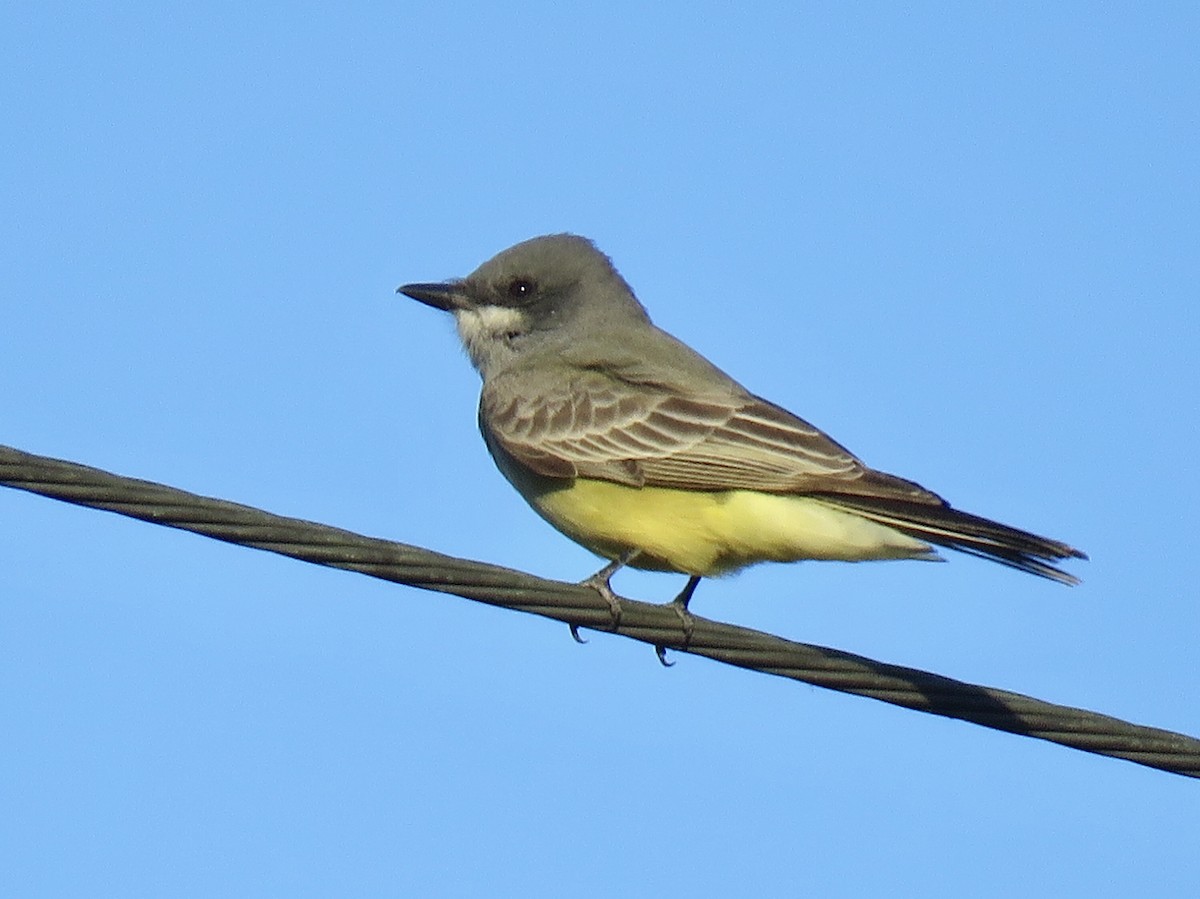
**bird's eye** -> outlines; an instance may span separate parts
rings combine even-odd
[[[537,289],[536,284],[532,279],[520,277],[517,277],[510,281],[507,287],[507,293],[510,299],[518,301],[528,300],[533,297]]]

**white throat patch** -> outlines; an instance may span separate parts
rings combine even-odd
[[[509,307],[488,305],[471,309],[455,310],[455,316],[457,331],[475,367],[481,372],[513,354],[510,344],[512,336],[523,332],[525,327],[525,316],[521,310]]]

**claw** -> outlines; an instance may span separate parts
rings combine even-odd
[[[582,644],[587,644],[588,642],[586,639],[582,638],[579,632],[579,625],[570,622],[569,627],[571,635],[575,642]]]
[[[684,639],[679,649],[685,652],[690,645],[694,631],[695,620],[688,608],[689,603],[702,577],[693,575],[689,580],[681,592],[671,601],[670,606],[679,618],[684,635]],[[655,648],[660,663],[665,667],[671,667],[676,663],[666,661],[666,646],[658,644]]]
[[[619,627],[622,615],[622,610],[619,599],[612,589],[609,582],[612,576],[636,556],[640,551],[635,549],[627,552],[591,576],[580,582],[581,586],[591,586],[605,599],[609,606],[612,619],[612,628],[615,632]],[[574,634],[576,628],[572,628]]]
[[[619,599],[612,590],[607,579],[600,576],[603,571],[580,583],[594,589],[605,599],[609,606],[613,631],[618,630],[622,615],[622,610]]]
[[[678,648],[682,651],[686,651],[690,647],[695,625],[695,619],[687,609],[686,604],[672,602],[672,607],[680,621],[684,634],[684,639],[682,645]]]
[[[689,603],[701,578],[697,576],[692,576],[684,588],[671,604],[680,620],[684,633],[684,641],[681,649],[686,650],[690,645],[695,625],[695,620],[688,608]]]

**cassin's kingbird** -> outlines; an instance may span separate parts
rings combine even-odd
[[[612,563],[591,579],[612,602],[607,580],[621,565],[690,575],[678,599],[684,606],[701,577],[719,575],[762,561],[939,559],[931,544],[970,553],[1068,585],[1078,580],[1054,565],[1059,559],[1087,557],[1069,545],[954,509],[945,500],[913,482],[872,469],[811,424],[747,390],[692,349],[657,327],[610,261],[588,240],[571,234],[533,238],[501,252],[464,279],[404,285],[398,291],[425,304],[452,313],[469,356],[483,379],[478,425],[500,471],[540,515],[561,532]]]

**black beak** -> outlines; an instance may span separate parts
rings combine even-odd
[[[427,305],[445,311],[452,311],[457,308],[461,308],[463,304],[461,285],[457,282],[443,282],[441,283],[417,283],[404,285],[398,288],[398,292]]]

